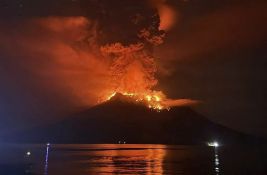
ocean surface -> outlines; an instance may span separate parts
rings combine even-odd
[[[232,175],[267,175],[267,152],[264,146],[260,147],[243,146],[221,146],[217,147],[201,146],[164,145],[146,144],[98,144],[94,145],[86,144],[50,144],[37,145],[15,144],[0,144],[0,175],[68,175],[121,174],[141,174],[145,175],[162,174],[189,175],[222,175],[227,174]]]

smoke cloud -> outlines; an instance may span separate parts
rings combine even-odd
[[[103,45],[98,44],[97,22],[88,19],[84,17],[47,17],[45,18],[34,18],[23,21],[15,21],[10,25],[5,24],[6,28],[1,30],[1,52],[5,53],[16,61],[21,70],[27,70],[32,77],[31,83],[38,85],[45,89],[55,89],[62,94],[66,94],[77,106],[89,106],[97,104],[102,99],[114,92],[144,94],[152,92],[157,82],[155,75],[157,71],[157,66],[149,48],[163,43],[164,34],[155,32],[153,27],[149,28],[145,28],[136,34],[140,38],[139,42],[128,45],[124,45],[121,43],[114,43]],[[15,29],[10,31],[10,28]],[[12,60],[5,60],[8,62]]]
[[[175,9],[171,7],[171,6],[167,4],[166,0],[150,0],[149,2],[151,3],[152,7],[156,8],[158,12],[158,14],[160,18],[159,30],[162,30],[167,31],[171,29],[171,27],[175,25],[177,18],[177,11],[173,10]]]
[[[46,18],[36,18],[24,21],[14,21],[12,26],[5,24],[6,28],[1,30],[1,40],[0,44],[2,53],[7,53],[6,62],[13,62],[9,59],[14,59],[19,69],[25,70],[31,73],[33,81],[32,83],[50,89],[56,89],[65,93],[72,98],[75,103],[80,103],[80,105],[91,105],[95,103],[100,93],[104,91],[108,70],[108,62],[100,56],[101,55],[96,48],[98,48],[96,41],[96,23],[83,17],[48,17]]]
[[[164,62],[174,64],[169,60],[176,61],[187,60],[193,58],[199,58],[203,55],[209,53],[229,51],[247,47],[263,41],[266,37],[266,25],[263,24],[266,17],[264,10],[266,3],[265,1],[256,1],[254,2],[245,2],[241,4],[237,4],[216,9],[209,13],[201,14],[197,16],[195,15],[190,19],[184,19],[184,22],[179,24],[182,30],[175,26],[179,32],[169,32],[167,40],[165,43],[156,49],[156,54],[158,58],[162,58]]]

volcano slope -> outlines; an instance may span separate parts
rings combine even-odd
[[[222,143],[252,143],[250,141],[257,142],[257,139],[238,132],[218,124],[212,122],[205,117],[196,112],[189,107],[174,107],[169,110],[156,111],[148,108],[142,104],[134,102],[128,97],[118,94],[108,101],[88,109],[79,113],[74,114],[66,120],[41,128],[35,128],[22,133],[18,139],[18,134],[16,137],[16,141],[39,143],[51,142],[54,143],[116,143],[120,142],[133,143],[148,143],[171,144],[204,144],[208,141],[216,140]]]

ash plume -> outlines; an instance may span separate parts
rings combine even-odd
[[[63,17],[54,16],[48,17],[36,17],[11,21],[8,25],[5,21],[1,21],[4,27],[0,30],[0,35],[1,39],[0,43],[2,52],[10,56],[11,60],[6,60],[7,62],[15,60],[22,70],[27,70],[31,76],[31,83],[55,91],[54,93],[66,94],[66,97],[76,106],[91,106],[97,104],[102,97],[106,97],[115,92],[126,94],[138,94],[142,99],[147,98],[150,100],[158,101],[158,95],[162,101],[167,99],[163,93],[154,89],[158,82],[157,77],[157,70],[156,59],[153,55],[153,48],[163,43],[166,34],[163,30],[168,30],[171,25],[164,26],[165,17],[164,12],[160,12],[161,8],[165,9],[166,4],[162,1],[156,7],[157,11],[152,16],[146,17],[141,14],[133,14],[131,24],[137,28],[133,41],[126,43],[119,39],[115,42],[110,42],[106,40],[99,20],[83,16]],[[10,30],[10,28],[16,29],[20,30]],[[180,105],[176,101],[175,105]],[[182,105],[186,104],[183,101]],[[15,47],[16,52],[13,51]]]
[[[122,43],[118,42],[107,44],[101,47],[101,51],[104,57],[106,57],[111,61],[110,70],[110,82],[111,88],[109,94],[105,95],[104,100],[108,100],[116,93],[132,96],[137,101],[145,101],[148,105],[149,108],[160,109],[169,109],[171,106],[190,105],[197,103],[197,101],[191,100],[173,100],[166,98],[163,92],[154,89],[158,82],[156,77],[157,67],[155,59],[152,52],[153,48],[163,43],[166,32],[162,30],[169,30],[174,22],[174,12],[172,12],[171,8],[165,4],[165,1],[158,1],[152,2],[150,3],[155,4],[154,9],[155,7],[159,13],[154,15],[160,18],[153,18],[150,22],[151,24],[139,30],[136,34],[138,38],[137,42],[126,45]]]

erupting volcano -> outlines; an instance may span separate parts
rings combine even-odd
[[[148,107],[156,110],[169,109],[173,106],[180,106],[196,104],[197,101],[187,99],[183,99],[173,100],[166,98],[163,92],[155,90],[154,89],[158,82],[156,77],[157,71],[157,67],[155,59],[153,55],[153,48],[163,43],[163,40],[165,36],[165,31],[161,30],[161,24],[163,21],[159,18],[158,22],[156,18],[152,18],[156,21],[150,21],[153,23],[149,27],[143,28],[137,33],[138,41],[127,45],[122,45],[124,44],[118,42],[104,45],[100,49],[103,56],[109,60],[110,60],[109,78],[110,80],[109,84],[111,88],[108,92],[107,91],[102,99],[101,97],[100,103],[109,100],[118,93],[126,96],[132,98],[133,101],[139,102],[144,104]]]
[[[129,97],[136,101],[145,102],[148,106],[148,107],[160,110],[165,107],[162,103],[163,93],[156,91],[151,90],[157,83],[155,76],[156,71],[156,67],[154,62],[154,58],[146,51],[143,43],[133,44],[127,47],[119,43],[116,43],[111,45],[107,45],[101,48],[102,53],[106,56],[110,57],[112,61],[110,71],[111,84],[112,89],[104,100],[110,100],[117,93],[119,93]]]
[[[150,108],[160,110],[164,108],[169,108],[165,103],[164,105],[165,95],[161,91],[157,91],[151,90],[157,83],[155,76],[156,71],[156,67],[154,62],[154,58],[146,53],[144,49],[144,45],[140,43],[138,44],[130,45],[128,48],[118,43],[115,44],[106,46],[102,48],[102,52],[109,55],[113,54],[113,62],[110,70],[111,72],[111,82],[110,84],[112,88],[111,92],[105,97],[103,101],[109,100],[118,93],[130,97],[135,101],[144,103]]]
[[[190,105],[197,103],[197,101],[185,99],[174,100],[168,99],[164,92],[160,90],[158,78],[164,76],[160,70],[166,69],[162,64],[164,57],[158,55],[155,50],[163,43],[170,29],[175,21],[175,11],[170,8],[165,0],[149,0],[151,4],[146,1],[130,1],[123,5],[132,6],[131,10],[115,13],[113,9],[101,7],[108,13],[103,13],[97,17],[84,16],[62,17],[54,17],[56,16],[34,18],[25,22],[25,26],[31,30],[24,30],[11,35],[20,39],[16,39],[16,46],[7,46],[6,50],[11,50],[15,47],[18,48],[19,57],[23,54],[30,64],[37,66],[31,66],[30,71],[39,78],[41,86],[47,89],[56,90],[56,94],[62,93],[63,98],[68,98],[72,106],[76,108],[94,106],[107,101],[116,94],[122,94],[137,102],[144,104],[149,108],[157,110],[169,109],[173,106]],[[5,35],[1,35],[4,44],[11,40]],[[42,58],[45,64],[40,64],[35,55]],[[125,14],[118,21],[118,14]]]
[[[163,92],[159,91],[153,90],[153,88],[158,82],[155,76],[157,70],[156,68],[155,59],[144,46],[149,43],[142,43],[132,44],[128,46],[124,46],[119,43],[114,43],[114,44],[103,46],[101,50],[104,56],[109,57],[112,61],[110,69],[110,75],[111,80],[110,84],[112,90],[103,98],[102,102],[109,100],[118,93],[133,99],[133,101],[144,103],[146,105],[150,108],[157,110],[168,109],[172,106],[192,104],[197,102],[196,101],[183,99],[177,100],[173,100],[167,99]],[[162,37],[164,36],[163,34],[159,36],[152,36],[158,39],[149,40],[151,44],[157,45],[162,42]],[[149,31],[146,31],[147,35],[150,36]],[[141,37],[144,35],[138,35]]]
[[[152,6],[148,5],[143,1],[118,1],[116,3],[123,3],[112,8],[112,1],[106,1],[98,6],[101,10],[95,15],[68,17],[49,17],[34,19],[27,23],[27,28],[32,29],[23,33],[17,38],[10,38],[16,41],[4,49],[13,51],[14,46],[20,48],[18,57],[28,58],[35,63],[30,70],[40,77],[41,83],[37,82],[46,89],[57,89],[52,94],[57,94],[62,91],[63,100],[68,99],[73,107],[72,111],[68,112],[68,116],[62,116],[62,120],[52,122],[41,128],[34,128],[9,138],[15,138],[23,141],[65,143],[117,143],[122,140],[132,143],[190,144],[194,143],[202,144],[209,140],[215,139],[224,143],[238,142],[246,140],[247,136],[211,121],[207,118],[193,109],[192,105],[199,104],[198,100],[184,99],[171,99],[167,97],[168,91],[163,92],[159,85],[166,72],[171,73],[166,66],[180,56],[175,54],[174,58],[167,58],[172,56],[163,52],[172,52],[177,49],[182,52],[184,48],[182,43],[175,47],[169,44],[163,45],[165,39],[172,36],[171,28],[175,21],[175,12],[167,5],[165,0],[151,0]],[[189,94],[181,85],[181,95],[193,95],[198,98],[205,98],[210,105],[211,111],[216,111],[217,104],[211,102],[205,95],[195,94],[195,87],[201,87],[196,84],[188,84]],[[179,80],[183,83],[183,78],[188,79],[179,73],[179,76],[167,77],[165,82],[173,83],[170,90],[178,89]],[[204,91],[209,91],[207,97],[217,98],[218,94],[214,91],[211,86]],[[36,62],[36,56],[43,56],[43,60]],[[204,76],[191,76],[193,80],[203,78]],[[202,89],[208,86],[204,83],[210,80],[209,76],[202,85]],[[171,40],[183,40],[184,38],[175,37]],[[11,40],[2,35],[4,42]],[[190,42],[184,45],[190,45],[195,39],[190,38]],[[177,66],[178,60],[175,64],[175,70],[183,67]],[[119,7],[131,7],[120,10],[116,9]],[[61,105],[53,105],[61,107],[63,103],[55,103]],[[204,30],[205,37],[209,31]],[[225,110],[233,109],[226,106]],[[187,52],[192,52],[188,47]],[[211,72],[217,67],[212,67]],[[194,75],[199,72],[194,70]],[[190,37],[185,34],[185,38]],[[185,55],[182,59],[187,59]],[[52,98],[54,101],[57,96]],[[48,63],[43,65],[39,63]]]

